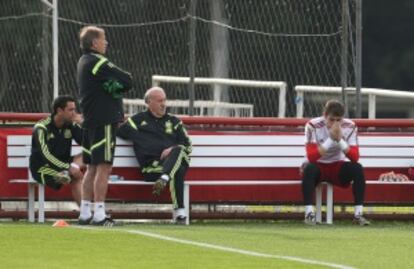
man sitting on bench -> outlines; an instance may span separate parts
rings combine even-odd
[[[79,144],[81,143],[82,133],[80,126],[74,122],[75,118],[79,116],[76,111],[75,99],[70,96],[63,95],[56,98],[53,103],[53,111],[51,115],[35,124],[32,136],[32,146],[30,160],[30,170],[33,177],[36,181],[49,187],[55,190],[59,190],[65,184],[71,184],[72,195],[77,204],[80,205],[81,195],[81,186],[83,174],[79,168],[83,166],[81,154],[71,157],[72,138]]]
[[[355,206],[354,223],[361,225],[369,225],[369,221],[363,217],[363,207],[365,188],[365,181],[363,168],[359,162],[359,148],[357,142],[357,128],[354,122],[348,119],[344,119],[345,109],[341,103],[335,100],[329,100],[325,106],[323,116],[312,119],[306,124],[305,129],[306,156],[309,161],[302,166],[303,177],[302,186],[305,208],[305,224],[316,224],[316,220],[312,200],[314,192],[316,186],[321,180],[325,180],[337,186],[348,188],[352,181],[352,186]],[[351,161],[345,161],[347,157]]]
[[[186,219],[183,200],[184,178],[186,172],[189,165],[189,155],[191,152],[191,143],[186,131],[181,121],[176,117],[166,113],[166,95],[163,89],[159,87],[153,87],[145,93],[144,98],[149,110],[136,114],[129,118],[119,129],[117,135],[122,138],[132,140],[135,154],[141,167],[141,171],[145,180],[155,182],[153,189],[153,194],[157,196],[161,193],[165,186],[169,183],[171,198],[174,206],[173,217],[173,221],[178,224],[184,224]]]

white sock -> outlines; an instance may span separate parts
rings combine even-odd
[[[363,215],[363,205],[356,205],[354,211],[354,215],[356,216]]]
[[[184,217],[186,216],[184,208],[177,208],[179,209],[174,209],[174,213],[175,217],[180,216]]]
[[[80,214],[79,218],[83,220],[87,220],[87,219],[91,218],[92,214],[91,209],[91,201],[85,200],[81,200],[80,210]]]
[[[164,174],[159,178],[163,179],[163,180],[168,182],[169,180],[169,176],[166,174]]]
[[[313,205],[305,205],[305,216],[310,213],[314,213],[314,209]]]
[[[105,206],[104,202],[95,202],[94,211],[93,221],[97,222],[101,221],[106,217],[105,210]]]

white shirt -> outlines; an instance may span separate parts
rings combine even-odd
[[[305,144],[310,144],[308,143],[320,145],[324,143],[329,137],[329,130],[326,122],[325,117],[319,117],[310,120],[305,127]],[[342,134],[342,138],[347,142],[349,146],[358,146],[357,133],[357,128],[354,122],[348,119],[343,119],[341,124]],[[340,148],[339,145],[335,145],[327,150],[325,155],[320,158],[317,162],[326,163],[330,163],[338,161],[342,161],[347,160],[346,156]]]

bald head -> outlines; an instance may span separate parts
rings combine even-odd
[[[107,40],[106,42],[105,32],[102,28],[94,26],[85,26],[80,30],[79,34],[80,46],[82,50],[86,51],[94,49],[100,53],[104,54],[106,50]]]
[[[164,90],[160,87],[153,87],[149,89],[145,92],[144,98],[146,105],[147,103],[148,108],[153,115],[158,118],[160,118],[164,116],[166,112],[166,95]]]

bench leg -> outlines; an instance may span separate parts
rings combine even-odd
[[[35,202],[35,184],[33,184],[29,183],[28,186],[28,210],[28,221],[30,222],[34,222],[35,220],[35,210],[34,206]]]
[[[190,191],[189,193],[190,186],[184,182],[184,195],[183,200],[184,198],[184,204],[186,216],[186,223],[184,224],[189,225],[190,223]]]
[[[329,183],[327,183],[327,199],[326,203],[327,209],[326,223],[329,224],[333,224],[333,185]]]
[[[323,188],[322,184],[318,184],[316,187],[315,191],[316,195],[316,221],[317,223],[321,223],[322,221],[322,192]]]
[[[39,209],[38,214],[38,222],[40,223],[44,223],[45,221],[45,189],[44,185],[40,184],[38,184],[38,205]]]

